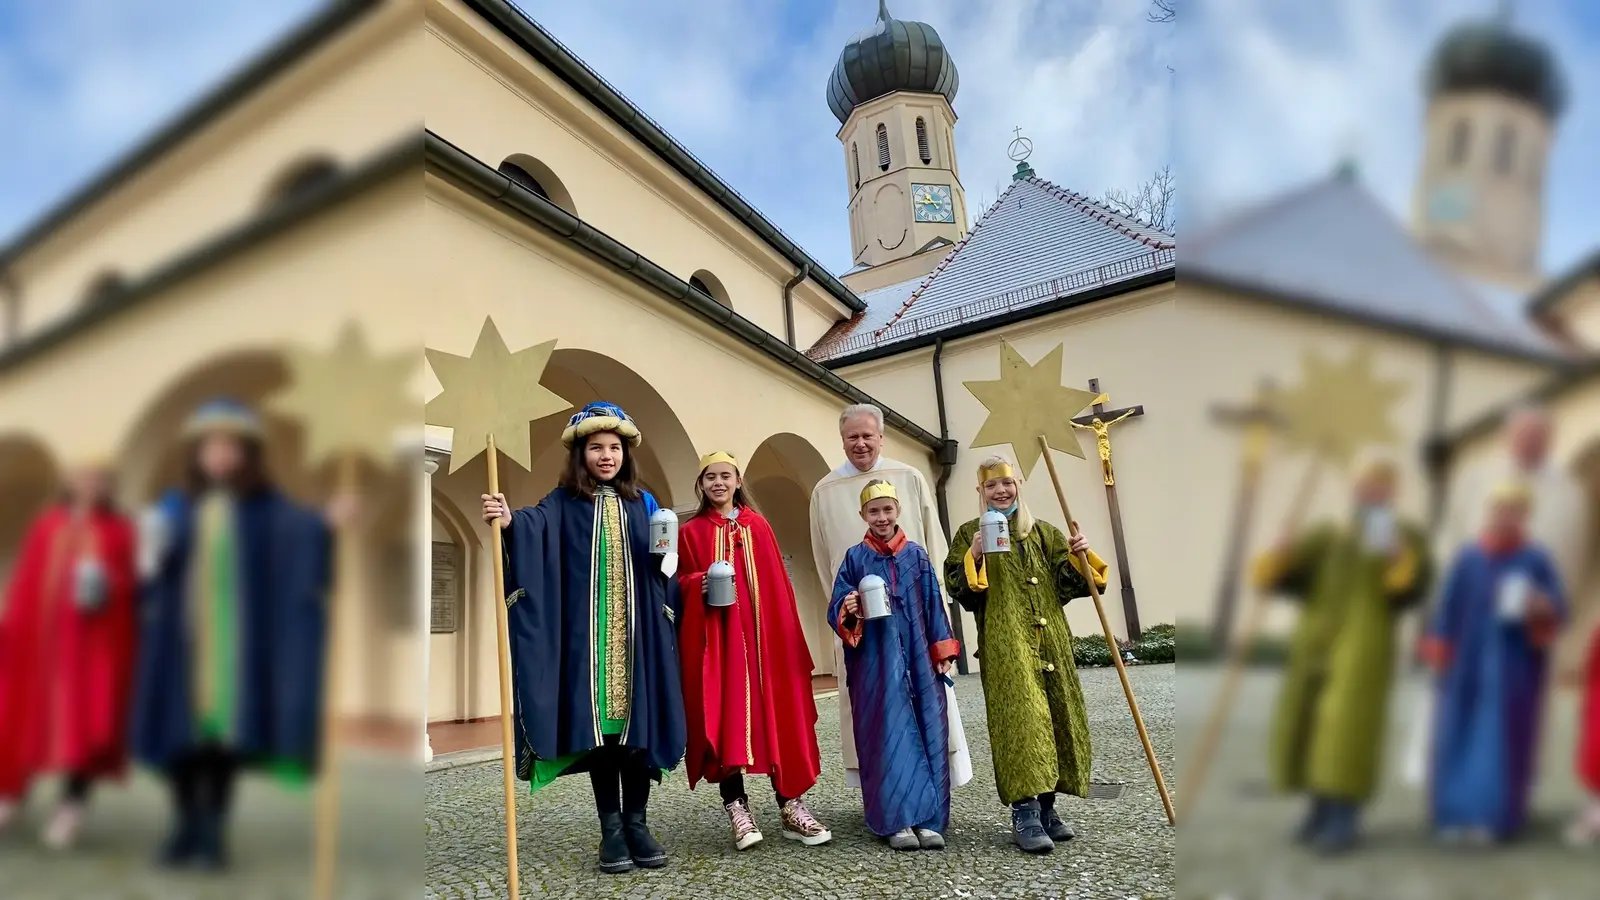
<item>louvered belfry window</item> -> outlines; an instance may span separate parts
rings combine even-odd
[[[876,130],[876,137],[878,152],[878,163],[881,170],[887,170],[890,165],[890,154],[886,126],[880,122]]]
[[[858,189],[861,182],[859,160],[858,148],[856,143],[852,142],[851,147],[852,166],[853,186]]]
[[[915,124],[919,155],[921,160],[925,165],[930,164],[932,160],[925,122],[923,118],[918,117]]]

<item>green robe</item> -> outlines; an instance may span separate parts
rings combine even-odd
[[[1072,638],[1063,606],[1071,598],[1088,595],[1087,581],[1073,566],[1066,536],[1050,524],[1036,520],[1027,538],[1018,538],[1013,529],[1011,552],[986,556],[987,590],[978,591],[969,586],[965,558],[979,524],[977,519],[964,523],[953,538],[944,567],[944,580],[951,597],[975,615],[993,761],[999,797],[1007,806],[1050,791],[1085,796],[1089,785],[1092,758],[1085,705],[1072,649]]]
[[[1387,559],[1364,550],[1357,530],[1326,525],[1309,533],[1280,557],[1270,553],[1257,564],[1257,587],[1300,601],[1303,605],[1293,636],[1271,736],[1271,760],[1274,782],[1280,790],[1358,802],[1369,798],[1377,784],[1394,662],[1398,614],[1420,601],[1430,582],[1430,567],[1426,541],[1419,529],[1404,523],[1398,528],[1405,558]]]

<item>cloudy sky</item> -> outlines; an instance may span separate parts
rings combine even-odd
[[[933,23],[950,47],[960,71],[958,151],[970,208],[978,211],[1011,177],[1006,146],[1016,126],[1035,142],[1032,164],[1041,175],[1088,194],[1133,187],[1168,162],[1178,174],[1181,230],[1327,173],[1346,150],[1358,156],[1365,181],[1399,215],[1405,215],[1419,148],[1419,71],[1432,43],[1452,21],[1489,10],[1496,0],[1339,0],[1186,0],[1177,26],[1151,25],[1145,0],[888,0],[895,16]],[[828,74],[848,36],[873,23],[877,3],[865,0],[523,0],[521,5],[821,260],[840,271],[849,265],[843,158],[823,95]],[[0,119],[26,139],[10,143],[0,174],[0,235],[11,235],[318,4],[313,0],[62,0],[0,4]],[[1600,242],[1600,181],[1582,148],[1600,146],[1600,91],[1580,88],[1600,81],[1600,5],[1586,0],[1519,0],[1516,21],[1553,43],[1575,91],[1552,160],[1547,264],[1558,267]]]

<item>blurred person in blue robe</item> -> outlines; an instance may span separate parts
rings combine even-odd
[[[289,784],[305,784],[315,769],[319,750],[326,609],[330,578],[330,525],[322,513],[295,504],[274,486],[264,466],[264,424],[253,410],[228,398],[203,403],[185,423],[185,485],[165,494],[141,522],[141,634],[132,725],[132,750],[136,759],[166,775],[175,819],[158,858],[161,865],[219,871],[227,866],[225,831],[237,774],[244,769],[266,770]],[[348,503],[335,503],[327,515],[337,522],[350,515]]]

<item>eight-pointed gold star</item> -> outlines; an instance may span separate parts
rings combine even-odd
[[[989,415],[972,442],[977,447],[1010,443],[1024,478],[1044,455],[1038,438],[1043,435],[1050,447],[1080,458],[1086,458],[1070,419],[1095,402],[1098,395],[1092,392],[1066,387],[1061,384],[1063,345],[1059,345],[1032,366],[1007,343],[1001,341],[1000,380],[992,381],[964,382],[964,386],[989,410]]]
[[[337,455],[354,454],[380,464],[395,455],[397,433],[408,425],[415,428],[420,406],[407,392],[407,383],[418,362],[413,350],[387,355],[373,355],[359,327],[352,321],[344,326],[333,348],[326,353],[299,345],[283,349],[290,384],[265,404],[269,408],[301,423],[305,434],[307,462],[314,467]]]
[[[486,449],[488,436],[493,435],[497,448],[525,469],[531,469],[530,422],[571,409],[571,404],[539,382],[557,342],[553,340],[512,353],[507,347],[491,318],[487,318],[470,357],[463,357],[428,348],[424,353],[444,390],[426,404],[425,422],[453,429],[449,472],[453,473]]]
[[[1284,439],[1289,448],[1307,450],[1336,465],[1347,467],[1358,451],[1370,444],[1393,445],[1399,437],[1390,419],[1391,410],[1406,389],[1404,381],[1380,379],[1373,371],[1371,348],[1362,345],[1344,361],[1331,361],[1310,350],[1303,359],[1301,383],[1273,393],[1267,401],[1285,424]]]

